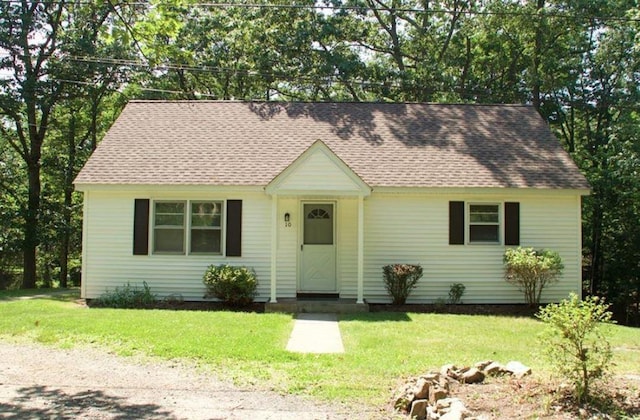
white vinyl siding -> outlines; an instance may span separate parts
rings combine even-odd
[[[123,193],[96,191],[85,192],[85,203],[83,243],[83,297],[96,298],[106,291],[128,283],[140,286],[144,280],[159,297],[172,295],[181,297],[186,300],[203,300],[205,289],[201,278],[210,264],[245,265],[254,269],[258,279],[258,300],[265,300],[269,293],[270,276],[269,257],[270,220],[268,216],[270,209],[270,199],[262,193],[211,194],[206,192],[208,188],[204,187],[199,191],[181,192],[179,187],[165,188],[166,192],[150,194],[143,191]],[[199,254],[184,255],[180,254],[152,254],[144,256],[132,254],[134,203],[135,198],[150,198],[151,202],[160,201],[214,201],[223,202],[227,199],[243,199],[242,244],[242,257],[227,257],[223,255]]]
[[[445,195],[426,194],[422,195],[374,194],[365,201],[365,298],[370,302],[390,302],[382,281],[382,265],[397,263],[420,263],[425,273],[409,298],[408,303],[433,302],[439,299],[447,299],[450,285],[454,283],[463,283],[466,289],[461,301],[465,303],[523,303],[523,294],[504,281],[502,260],[505,247],[492,244],[476,244],[464,246],[448,245],[448,201],[463,201],[473,203],[493,203],[520,202],[520,246],[548,248],[559,252],[566,267],[561,282],[544,290],[542,298],[543,302],[556,301],[565,297],[572,291],[579,293],[581,284],[580,199],[579,195],[543,194],[519,194],[517,190],[512,190],[502,196],[468,195]],[[505,210],[501,204],[500,213]]]
[[[201,277],[208,265],[227,263],[255,268],[258,278],[258,301],[268,301],[270,287],[271,197],[262,192],[224,193],[208,193],[206,187],[181,193],[180,187],[172,187],[161,193],[89,191],[85,193],[83,245],[83,297],[96,298],[106,291],[125,284],[141,285],[144,280],[158,296],[179,295],[186,300],[202,300],[205,292]],[[522,293],[504,281],[502,259],[506,246],[493,244],[449,245],[449,201],[463,201],[467,203],[499,203],[500,221],[504,220],[504,202],[520,202],[520,245],[547,248],[560,252],[565,268],[561,282],[546,289],[542,298],[544,302],[561,300],[572,291],[579,292],[581,281],[581,235],[580,196],[576,193],[521,192],[512,188],[501,194],[474,194],[472,189],[468,194],[402,193],[375,193],[364,199],[364,297],[369,302],[390,302],[382,281],[382,266],[395,263],[420,263],[425,274],[409,299],[409,303],[430,302],[447,298],[451,283],[463,283],[466,289],[461,301],[465,303],[523,303]],[[159,201],[208,202],[224,202],[228,199],[243,199],[242,238],[242,256],[228,258],[223,255],[182,254],[132,255],[134,202],[135,198],[149,198],[152,203]],[[277,197],[277,260],[276,269],[278,298],[296,297],[301,225],[300,203],[312,197]],[[341,297],[355,298],[357,291],[357,217],[358,201],[354,197],[327,197],[315,201],[328,200],[336,203],[336,272],[337,288]],[[290,215],[289,225],[283,220],[286,213]],[[221,224],[224,229],[224,215]]]

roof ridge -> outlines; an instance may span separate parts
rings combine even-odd
[[[189,104],[193,103],[208,104],[250,104],[254,103],[261,104],[306,104],[319,105],[323,104],[332,105],[379,105],[383,106],[402,105],[418,105],[441,106],[452,106],[461,107],[465,106],[478,107],[524,107],[529,108],[534,106],[531,104],[505,103],[478,103],[434,102],[393,102],[371,101],[285,101],[263,100],[192,100],[177,100],[155,99],[132,99],[127,103],[151,103],[156,104],[160,103],[175,104]]]

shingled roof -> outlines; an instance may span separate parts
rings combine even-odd
[[[385,103],[311,103],[200,101],[132,101],[125,108],[76,179],[75,184],[213,185],[236,186],[265,186],[315,142],[321,140],[366,183],[372,187],[506,187],[560,189],[589,189],[588,183],[538,113],[530,106],[508,105],[395,104]]]

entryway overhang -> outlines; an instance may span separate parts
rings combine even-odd
[[[321,140],[317,140],[266,186],[264,191],[272,197],[271,232],[271,256],[270,303],[277,303],[277,266],[278,204],[278,197],[289,197],[334,199],[348,197],[357,198],[358,202],[357,229],[357,303],[364,303],[363,275],[364,265],[364,199],[371,194],[372,188]]]

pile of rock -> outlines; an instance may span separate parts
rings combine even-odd
[[[454,420],[471,419],[470,413],[459,399],[449,397],[450,383],[475,384],[482,383],[486,376],[511,375],[520,378],[531,373],[531,369],[519,362],[513,361],[504,366],[491,360],[482,362],[477,363],[472,367],[458,367],[452,364],[442,366],[439,372],[427,373],[406,383],[395,391],[393,399],[394,409],[407,414],[412,418],[432,420]]]

